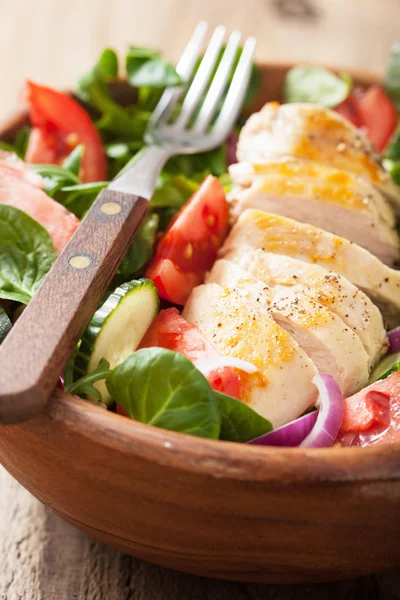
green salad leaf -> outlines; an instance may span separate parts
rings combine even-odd
[[[67,156],[63,162],[62,167],[66,170],[78,177],[81,165],[83,155],[84,151],[84,145],[80,144],[73,149],[71,153]]]
[[[336,106],[346,99],[351,90],[352,84],[351,78],[345,74],[338,76],[328,70],[318,67],[296,66],[287,73],[284,85],[284,97],[287,102],[302,102],[320,104],[329,108]]]
[[[80,184],[78,176],[66,168],[56,165],[48,164],[50,165],[42,164],[31,164],[29,167],[43,177],[44,183],[44,190],[49,196],[54,197],[59,190],[66,186]]]
[[[181,85],[182,81],[174,66],[163,57],[156,50],[131,46],[128,51],[126,58],[126,71],[128,81],[134,86],[138,88],[162,88]]]
[[[397,353],[390,354],[384,357],[378,364],[371,373],[369,381],[370,384],[378,380],[381,380],[386,378],[393,372],[400,370],[400,352],[395,352]]]
[[[220,439],[223,440],[243,443],[256,438],[272,430],[272,426],[271,422],[267,420],[256,412],[243,402],[232,397],[219,392],[214,391],[214,396],[221,418],[221,424]]]
[[[158,427],[202,437],[217,439],[220,431],[221,419],[209,383],[190,361],[180,354],[161,348],[146,348],[137,351],[128,357],[123,363],[116,367],[107,380],[107,388],[116,402],[121,405],[131,418]]]
[[[76,85],[76,94],[81,100],[90,105],[100,113],[101,117],[97,124],[98,127],[101,131],[120,135],[126,139],[130,140],[138,137],[142,138],[143,127],[139,127],[135,114],[131,115],[129,110],[124,108],[114,101],[111,95],[108,84],[118,76],[118,59],[114,50],[110,49],[104,50],[95,66],[87,73],[79,79]]]
[[[0,298],[12,300],[26,304],[28,303],[38,288],[43,278],[49,270],[57,256],[48,233],[42,226],[29,216],[15,207],[0,203]]]
[[[107,379],[111,372],[110,370],[110,366],[107,360],[102,359],[99,363],[96,369],[94,369],[91,373],[81,377],[75,381],[64,381],[64,389],[67,393],[75,395],[81,395],[93,397],[101,402],[102,398],[100,392],[92,385],[98,381]]]
[[[153,253],[159,221],[159,216],[155,213],[149,213],[140,229],[136,235],[125,256],[119,268],[119,275],[125,281],[134,278],[139,275],[142,268],[148,261],[151,257]]]
[[[71,212],[75,214],[78,218],[82,219],[96,198],[100,191],[108,185],[108,182],[96,182],[92,183],[79,183],[75,185],[68,185],[61,188],[55,198],[57,200],[61,203]]]
[[[388,95],[396,105],[397,109],[400,110],[400,42],[398,42],[392,46],[391,53],[388,64],[385,80],[385,90]]]
[[[7,314],[4,309],[0,306],[0,343],[3,341],[10,330],[12,326],[12,324]]]

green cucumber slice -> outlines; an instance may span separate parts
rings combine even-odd
[[[400,351],[392,354],[385,356],[378,364],[372,372],[370,376],[369,382],[370,384],[378,380],[384,379],[393,372],[400,370]]]
[[[3,341],[7,334],[10,330],[12,326],[12,324],[4,309],[0,306],[0,343]]]
[[[82,341],[75,362],[75,369],[79,376],[89,374],[98,366],[101,359],[107,359],[112,370],[136,350],[142,338],[159,310],[159,299],[157,290],[152,281],[145,279],[141,279],[122,284],[113,292],[96,312],[82,337]],[[95,383],[94,386],[101,394],[104,404],[110,404],[112,399],[104,380]]]

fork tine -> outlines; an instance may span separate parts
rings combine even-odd
[[[190,78],[196,65],[198,59],[202,51],[205,35],[208,28],[208,22],[202,21],[197,26],[180,59],[176,67],[176,71],[183,81],[187,82]],[[184,90],[184,86],[178,87],[170,87],[165,90],[160,99],[154,111],[150,120],[150,124],[153,125],[158,121],[163,118],[167,119],[171,113],[177,101]]]
[[[240,31],[234,31],[230,36],[224,53],[221,61],[214,78],[208,91],[202,107],[194,125],[192,129],[195,133],[201,133],[208,127],[215,113],[216,108],[225,88],[235,60],[240,41],[242,35]]]
[[[252,60],[256,44],[256,38],[250,36],[244,45],[242,54],[227,94],[224,104],[213,129],[213,133],[217,136],[226,137],[232,129],[240,112],[249,83],[252,69]]]
[[[179,128],[185,127],[190,119],[200,99],[208,84],[222,47],[226,29],[224,26],[219,26],[215,29],[195,77],[190,86],[183,104],[179,115],[174,123],[174,127]]]

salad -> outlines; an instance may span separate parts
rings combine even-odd
[[[393,48],[383,87],[357,88],[348,74],[339,75],[318,67],[296,66],[287,73],[283,91],[284,103],[270,102],[247,119],[243,115],[225,143],[211,152],[170,158],[158,181],[147,218],[124,257],[106,294],[73,353],[58,384],[67,392],[116,411],[122,416],[167,429],[203,437],[260,445],[301,447],[362,446],[400,441],[400,273],[396,266],[400,260],[398,221],[400,214],[400,43]],[[147,123],[165,87],[182,83],[173,65],[154,49],[130,47],[125,59],[125,81],[120,80],[120,63],[115,51],[106,48],[93,69],[78,80],[72,96],[32,82],[26,82],[24,96],[29,108],[30,126],[21,128],[8,143],[0,142],[0,344],[85,216],[100,190],[108,184],[141,148]],[[258,69],[254,66],[245,105],[258,96],[260,79]]]

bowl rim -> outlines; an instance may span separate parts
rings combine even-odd
[[[103,446],[113,448],[132,456],[141,456],[162,465],[189,472],[196,472],[215,478],[261,482],[280,486],[295,482],[322,484],[329,482],[378,481],[387,482],[400,480],[400,442],[363,448],[357,447],[337,447],[313,449],[269,447],[202,438],[159,428],[132,420],[102,408],[95,404],[64,392],[58,389],[52,395],[43,413],[26,423],[12,427],[24,429],[33,426],[45,429],[55,422],[62,422],[65,427],[75,434],[90,439]],[[310,64],[327,68],[337,72],[345,71],[363,84],[374,84],[382,81],[382,77],[377,74],[362,70],[328,66],[309,61],[293,62],[276,62],[258,61],[258,65],[265,74],[270,70],[277,72],[284,71],[298,64]],[[22,104],[0,124],[0,137],[10,131],[15,131],[16,126],[26,119],[26,105]],[[101,430],[101,437],[95,434]]]

